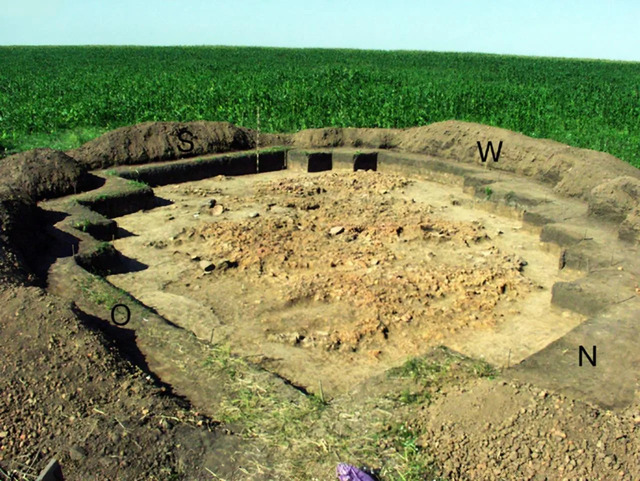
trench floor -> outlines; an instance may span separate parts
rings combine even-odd
[[[172,322],[192,332],[200,339],[229,346],[230,350],[310,392],[334,396],[440,344],[500,367],[515,365],[559,339],[584,321],[583,316],[551,306],[551,286],[558,281],[572,281],[581,273],[558,267],[558,251],[541,242],[537,233],[526,230],[517,216],[502,216],[484,208],[490,203],[467,194],[459,187],[378,172],[344,170],[313,174],[285,171],[237,177],[224,177],[154,188],[156,196],[168,201],[165,206],[115,219],[128,235],[112,242],[121,253],[143,265],[134,271],[106,277],[110,282],[128,292]]]

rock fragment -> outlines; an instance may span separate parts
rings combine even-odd
[[[206,260],[201,260],[199,263],[200,268],[204,271],[206,272],[210,272],[214,270],[215,269],[215,265],[211,262]]]
[[[220,215],[225,212],[225,208],[220,204],[216,204],[212,209],[211,212],[212,215]]]

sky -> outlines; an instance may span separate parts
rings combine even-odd
[[[0,45],[212,45],[343,48],[399,50],[450,51],[640,61],[640,0],[438,0],[367,0],[236,0],[232,1],[194,0],[0,0]]]

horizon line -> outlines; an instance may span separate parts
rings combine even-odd
[[[394,52],[417,53],[458,54],[489,56],[496,56],[543,59],[566,60],[623,63],[640,63],[640,60],[616,59],[588,57],[545,56],[541,55],[487,52],[442,50],[398,49],[372,49],[353,47],[302,47],[280,46],[248,45],[199,44],[180,44],[160,45],[138,44],[0,44],[0,48],[46,48],[69,47],[84,48],[91,47],[124,48],[236,48],[259,49],[304,50],[323,50],[373,52],[390,53]]]

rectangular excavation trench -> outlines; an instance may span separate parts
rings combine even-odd
[[[288,153],[288,159],[287,164],[289,169],[296,170],[303,170],[309,173],[313,173],[327,171],[334,169],[342,170],[346,169],[355,171],[360,170],[369,170],[376,171],[378,168],[378,152],[357,152],[339,151],[335,152],[323,151],[312,151],[290,150]]]
[[[231,154],[224,154],[206,157],[182,159],[176,161],[162,162],[137,166],[115,169],[118,175],[124,178],[143,182],[152,186],[157,186],[201,180],[221,175],[234,176],[262,173],[286,169],[286,162],[287,150],[271,150],[247,153]]]
[[[296,153],[290,152],[287,171],[197,181],[155,188],[156,195],[171,201],[170,205],[117,218],[118,225],[135,235],[114,241],[116,249],[149,267],[141,271],[108,276],[108,281],[124,289],[174,323],[194,332],[200,339],[229,344],[233,352],[245,356],[314,393],[322,382],[325,392],[334,395],[440,343],[498,366],[514,365],[561,337],[584,320],[582,316],[551,306],[551,287],[557,280],[573,280],[579,274],[567,270],[557,273],[557,253],[542,249],[537,234],[523,230],[520,222],[473,208],[477,201],[458,187],[420,180],[402,188],[336,192],[321,201],[369,205],[373,198],[396,205],[413,204],[430,215],[460,223],[482,222],[491,233],[491,245],[478,245],[463,255],[464,248],[445,244],[445,248],[413,241],[395,242],[384,253],[405,263],[397,266],[383,258],[367,259],[361,273],[357,264],[365,259],[345,258],[314,268],[312,255],[306,259],[313,266],[285,268],[240,262],[240,268],[229,268],[220,257],[220,244],[246,238],[251,229],[260,229],[261,236],[249,237],[259,244],[246,246],[249,251],[267,249],[270,230],[298,235],[299,231],[288,224],[318,215],[318,208],[294,198],[293,207],[285,202],[271,204],[255,192],[277,193],[278,183],[294,189],[321,180],[340,186],[339,176],[352,175],[355,181],[376,184],[379,173],[367,171],[350,172],[349,163],[343,161],[335,172],[305,173],[304,160],[295,167]],[[453,269],[455,261],[479,267],[485,260],[496,257],[489,247],[521,255],[529,262],[524,271],[536,287],[521,301],[500,301],[495,309],[496,325],[464,326],[447,333],[445,329],[433,329],[433,338],[426,338],[418,331],[429,323],[424,319],[406,319],[407,328],[388,329],[372,326],[355,329],[352,334],[365,336],[355,350],[344,348],[349,336],[345,334],[342,346],[331,345],[327,331],[342,329],[342,321],[352,327],[358,325],[358,309],[347,295],[316,299],[303,282],[313,282],[313,273],[325,278],[324,293],[341,288],[330,283],[333,276],[346,284],[351,275],[366,275],[383,283],[386,262],[394,273],[410,271],[417,254],[423,259],[435,254],[433,263]],[[360,222],[366,211],[361,216],[330,218],[325,226],[342,222],[348,225],[343,233],[321,237],[330,246],[355,233],[349,225]],[[224,212],[215,215],[208,205],[212,197]],[[451,320],[460,323],[460,316],[473,316],[473,312],[461,312]],[[290,280],[296,276],[306,280],[298,285]],[[227,235],[220,225],[230,227],[232,234]],[[208,271],[202,266],[208,262],[214,267]],[[286,236],[274,239],[286,243]]]

